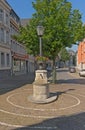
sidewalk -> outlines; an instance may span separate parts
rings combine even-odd
[[[10,91],[12,91],[21,87],[22,87],[27,84],[32,84],[34,80],[34,74],[29,74],[31,75],[25,74],[23,75],[19,75],[10,77],[4,78],[0,80],[0,95],[1,95]]]

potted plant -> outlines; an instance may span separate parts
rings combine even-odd
[[[44,69],[45,67],[46,61],[49,59],[47,57],[41,56],[36,56],[36,61],[38,65],[39,70],[40,69]]]

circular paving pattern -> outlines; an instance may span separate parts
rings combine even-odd
[[[8,130],[12,128],[17,128],[19,127],[30,126],[27,128],[32,129],[39,129],[37,128],[44,129],[55,129],[57,130],[57,126],[52,125],[50,124],[47,126],[45,126],[45,125],[41,127],[37,126],[33,126],[34,124],[38,124],[44,121],[44,120],[48,120],[50,119],[59,117],[65,115],[69,115],[80,112],[80,111],[84,110],[83,102],[85,97],[85,94],[83,93],[82,92],[81,89],[72,89],[72,86],[69,86],[69,88],[65,86],[53,86],[51,87],[50,85],[50,91],[52,95],[56,95],[58,96],[57,100],[51,103],[45,104],[39,104],[33,103],[28,100],[28,97],[31,93],[32,95],[32,86],[26,85],[27,86],[23,86],[23,88],[20,88],[9,92],[0,96],[0,125],[6,127],[6,130],[8,126]],[[84,87],[83,89],[83,92],[85,91]]]

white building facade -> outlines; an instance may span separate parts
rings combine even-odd
[[[33,73],[34,71],[34,59],[32,56],[31,61],[26,51],[26,48],[21,44],[15,40],[14,40],[12,36],[15,35],[17,35],[19,31],[19,27],[21,24],[20,18],[18,16],[12,8],[7,2],[6,0],[0,0],[0,78],[7,77],[12,75],[25,74],[30,72],[30,69]],[[33,63],[31,67],[33,68],[29,69],[30,67],[30,63]]]
[[[6,3],[4,0],[0,0],[0,77],[6,76],[10,75],[11,69],[11,58],[10,43],[10,8]]]
[[[19,31],[20,21],[20,19],[14,11],[15,10],[11,9],[10,14],[10,36],[11,50],[11,64],[12,62],[11,66],[12,70],[11,68],[11,75],[13,75],[24,74],[28,72],[28,55],[26,51],[26,48],[21,44],[11,37],[14,35],[17,35]]]

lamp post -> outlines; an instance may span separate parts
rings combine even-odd
[[[39,46],[40,52],[40,56],[42,56],[42,41],[41,37],[43,36],[44,30],[43,26],[39,25],[38,27],[37,25],[37,33],[39,37]]]
[[[49,84],[47,78],[47,72],[44,68],[43,70],[44,66],[43,68],[43,61],[39,64],[39,68],[37,71],[36,69],[35,80],[33,84],[33,95],[31,96],[29,96],[29,98],[31,102],[44,104],[45,103],[49,103],[56,100],[57,98],[57,96],[52,96],[54,97],[50,96],[49,91]],[[40,49],[39,47],[40,51],[40,55],[42,58],[42,39],[41,39],[43,35],[44,30],[43,26],[37,26],[37,33],[39,37],[40,44],[39,45]]]

